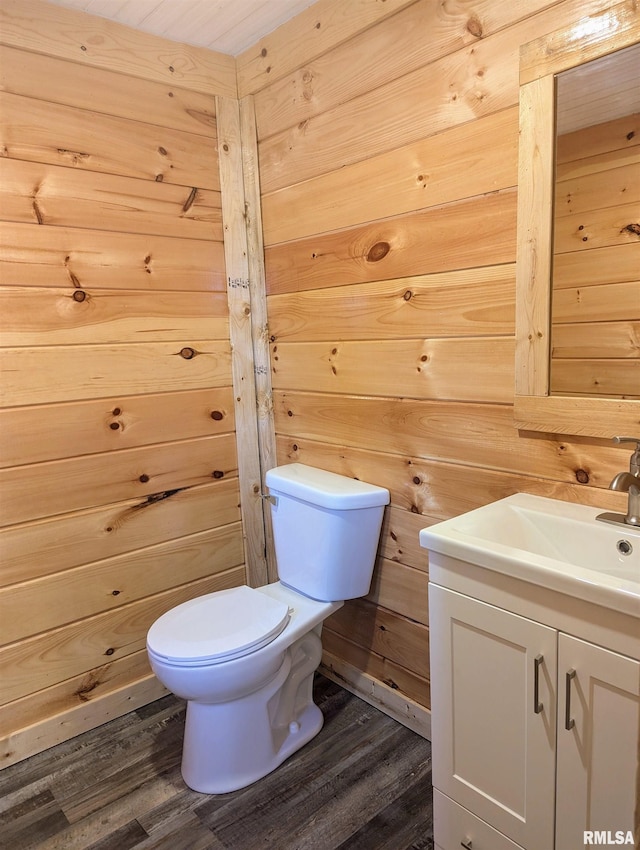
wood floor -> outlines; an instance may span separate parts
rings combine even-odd
[[[266,778],[245,789],[221,796],[207,796],[189,790],[181,778],[180,764],[185,705],[171,695],[0,772],[0,847],[10,850],[151,850],[259,850],[432,850],[431,750],[430,743],[319,674],[315,683],[316,700],[326,719],[319,735]]]

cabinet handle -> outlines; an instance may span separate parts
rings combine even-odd
[[[472,850],[472,841],[471,839],[467,839],[462,841],[461,842],[461,846],[467,850]]]
[[[565,686],[566,684],[565,705],[565,729],[568,731],[572,729],[575,725],[575,721],[571,716],[571,683],[576,675],[576,670],[572,668],[566,673]]]
[[[538,654],[534,660],[534,714],[540,714],[543,710],[543,704],[539,699],[539,684],[540,668],[544,660],[543,654]]]

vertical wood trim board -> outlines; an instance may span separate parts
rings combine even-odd
[[[217,97],[219,161],[221,181],[225,255],[227,273],[230,339],[232,348],[232,367],[241,504],[248,584],[258,586],[267,582],[267,570],[261,475],[258,435],[252,323],[252,298],[249,268],[249,248],[247,236],[243,171],[242,137],[239,104],[235,99]]]
[[[550,279],[552,264],[552,214],[554,189],[551,165],[554,161],[555,121],[546,108],[553,101],[554,79],[549,76],[521,86],[519,174],[518,216],[526,230],[526,245],[519,245],[516,278],[516,392],[521,395],[546,395],[548,391],[548,373],[550,330],[546,326],[551,296]],[[548,209],[548,218],[543,222],[534,214],[537,209]],[[533,191],[524,192],[525,175],[531,175],[525,183]]]
[[[263,488],[265,472],[276,465],[276,452],[269,342],[270,336],[267,311],[265,266],[256,124],[253,96],[240,99],[240,119],[245,205],[245,220],[247,235],[249,284],[251,299],[251,316],[254,368],[256,382],[258,439]],[[269,501],[263,500],[267,571],[269,582],[278,580]]]

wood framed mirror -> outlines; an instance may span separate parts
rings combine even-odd
[[[611,438],[614,434],[640,434],[640,346],[638,342],[640,310],[633,310],[635,321],[624,323],[626,306],[620,305],[617,332],[626,323],[626,348],[618,372],[627,376],[625,384],[609,391],[596,385],[594,393],[578,383],[575,389],[553,387],[550,379],[552,364],[552,286],[554,259],[554,214],[556,191],[556,97],[559,75],[611,56],[611,64],[628,49],[640,43],[640,11],[634,1],[614,5],[601,14],[585,18],[568,28],[555,32],[522,46],[520,56],[520,136],[518,190],[518,223],[516,293],[516,360],[514,414],[517,427],[527,430]],[[629,257],[640,249],[639,195],[635,190],[635,215],[622,237],[631,248],[625,259],[627,277],[636,278],[625,282],[627,303],[640,303],[640,272],[629,275]],[[629,116],[626,135],[640,155],[640,128],[637,117]],[[604,324],[591,326],[591,334],[601,333]],[[640,75],[637,68],[630,85],[637,86]],[[635,61],[636,54],[626,53],[627,61]],[[581,283],[570,284],[578,294]]]

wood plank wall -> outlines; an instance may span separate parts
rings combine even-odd
[[[0,312],[2,388],[0,485],[2,494],[0,621],[0,764],[10,763],[156,698],[164,692],[148,667],[144,642],[148,626],[165,610],[190,597],[246,581],[241,524],[216,124],[216,96],[236,100],[235,63],[231,58],[174,44],[92,17],[31,0],[3,0],[1,8],[2,71]]]
[[[273,395],[261,384],[263,415],[274,410],[278,461],[299,460],[386,486],[392,495],[371,595],[344,608],[324,630],[326,668],[422,730],[428,701],[428,560],[418,544],[419,528],[521,489],[620,510],[625,497],[605,490],[613,474],[627,466],[628,452],[597,440],[518,433],[512,425],[518,46],[607,5],[603,0],[479,0],[450,7],[424,0],[320,1],[236,60],[158,39],[35,0],[2,0],[2,171],[3,412],[3,502],[0,660],[2,759],[7,764],[159,696],[161,689],[149,674],[143,645],[146,628],[157,615],[188,596],[242,582],[245,577],[236,443],[215,99],[241,97],[241,124],[258,128]]]
[[[551,390],[560,394],[598,394],[611,397],[640,398],[640,210],[640,115],[634,114],[559,136],[557,148],[553,299],[552,305]]]
[[[349,683],[414,716],[429,706],[427,554],[418,547],[419,528],[521,490],[621,510],[625,497],[606,491],[613,474],[627,467],[628,453],[603,440],[518,432],[513,425],[514,361],[514,291],[518,126],[518,69],[520,45],[607,7],[605,0],[521,0],[511,3],[486,0],[451,5],[417,0],[392,9],[393,14],[327,41],[334,7],[322,2],[238,58],[239,94],[254,97],[259,150],[275,422],[279,463],[297,460],[386,486],[391,491],[373,589],[368,598],[348,603],[324,628],[325,666]]]

